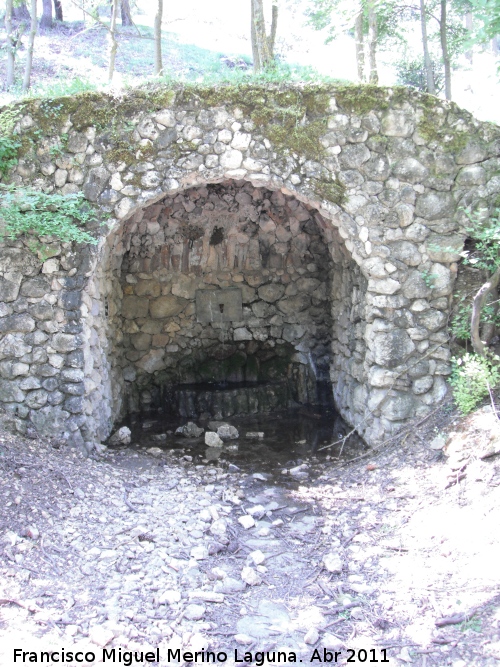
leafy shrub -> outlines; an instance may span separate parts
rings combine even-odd
[[[466,353],[462,357],[452,359],[452,373],[449,381],[452,387],[455,401],[460,411],[464,414],[470,413],[489,392],[488,389],[493,387],[500,383],[500,374],[499,357],[490,353],[485,356],[481,356],[473,353]]]
[[[0,175],[5,176],[17,163],[17,153],[21,143],[10,137],[0,136]]]
[[[397,83],[400,85],[410,86],[422,92],[427,92],[427,83],[426,72],[423,57],[410,60],[405,58],[396,62]],[[436,67],[434,61],[432,64],[434,76],[434,80],[437,94],[442,91],[444,84],[444,78],[442,73]]]
[[[96,244],[98,240],[82,228],[86,225],[95,222],[97,217],[84,198],[82,193],[66,195],[56,194],[48,194],[27,189],[6,187],[0,198],[0,239],[4,238],[15,239],[22,236],[51,236],[65,242],[71,242]]]
[[[472,303],[463,296],[455,310],[455,314],[451,320],[451,330],[454,337],[459,340],[466,341],[470,339],[471,331]],[[497,328],[500,327],[500,311],[496,310],[493,304],[488,304],[482,308],[481,317],[481,326],[488,324],[494,323]]]
[[[484,218],[485,211],[481,210],[476,215],[467,214],[473,226],[466,229],[474,242],[474,250],[463,253],[464,259],[464,263],[493,274],[500,262],[500,211],[496,210],[495,215]]]

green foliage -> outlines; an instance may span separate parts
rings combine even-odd
[[[470,0],[470,3],[475,22],[475,30],[473,40],[476,43],[484,43],[500,34],[500,0]]]
[[[37,98],[54,98],[77,94],[85,92],[94,91],[98,89],[98,85],[87,80],[76,77],[76,78],[63,81],[50,85],[38,86],[32,87],[25,97],[30,98],[36,97]]]
[[[494,216],[488,216],[486,209],[482,209],[473,214],[469,212],[468,217],[472,224],[467,230],[471,237],[475,242],[473,250],[462,253],[464,263],[486,271],[492,274],[500,264],[500,210],[496,210]]]
[[[66,195],[54,194],[47,194],[23,188],[4,187],[0,200],[0,238],[15,239],[19,237],[41,237],[45,236],[54,237],[65,242],[71,242],[95,244],[99,241],[82,227],[96,222],[96,216],[85,200],[82,193]]]
[[[309,4],[305,12],[308,24],[317,30],[329,29],[325,43],[331,43],[338,35],[352,30],[355,18],[359,11],[357,3],[344,2],[340,0],[309,0]],[[361,4],[363,11],[363,33],[368,35],[368,9],[370,2],[374,6],[377,17],[378,43],[403,39],[399,28],[402,16],[408,13],[408,9],[388,0],[362,0]]]
[[[422,278],[427,287],[431,289],[435,288],[434,287],[434,281],[438,276],[439,275],[430,273],[430,271],[426,270],[422,270],[421,273]]]
[[[500,383],[500,357],[489,353],[485,357],[472,353],[466,353],[461,357],[452,359],[452,373],[449,381],[452,388],[455,401],[460,411],[464,414],[471,412],[488,394],[488,388],[492,388]]]
[[[18,148],[22,145],[13,137],[6,137],[0,136],[0,176],[5,176],[17,163]]]
[[[459,625],[459,629],[461,632],[465,632],[472,629],[473,632],[480,633],[482,629],[482,620],[474,616],[465,620]]]
[[[422,92],[427,92],[427,83],[426,74],[423,56],[419,56],[411,58],[405,57],[395,62],[397,77],[397,82],[401,85],[410,86]],[[443,90],[444,84],[444,77],[442,72],[436,66],[433,62],[434,81],[436,88],[436,92],[439,93]]]
[[[470,339],[470,329],[472,313],[472,304],[470,300],[463,296],[455,309],[455,314],[451,320],[451,331],[454,337],[457,339],[466,341]],[[481,314],[481,327],[485,325],[493,323],[496,327],[500,327],[500,311],[497,311],[492,304],[488,304],[483,307]]]

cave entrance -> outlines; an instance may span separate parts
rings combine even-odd
[[[124,256],[116,276],[122,296],[116,327],[119,331],[115,356],[125,382],[122,414],[164,412],[187,418],[220,418],[270,412],[301,406],[332,407],[333,399],[330,374],[332,363],[332,293],[335,271],[331,245],[323,235],[324,222],[318,212],[290,197],[242,182],[227,182],[190,189],[145,208],[126,223],[123,235]]]

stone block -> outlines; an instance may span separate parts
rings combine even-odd
[[[433,233],[427,238],[426,245],[427,253],[430,259],[435,262],[450,263],[457,261],[461,258],[461,253],[464,246],[464,236],[455,234],[451,235],[441,235]]]
[[[0,277],[0,302],[11,302],[16,300],[18,296],[20,288],[22,278],[22,274],[10,274],[10,279]]]
[[[36,298],[42,297],[51,292],[50,280],[44,276],[40,275],[26,280],[24,280],[21,286],[20,293],[23,297]]]
[[[417,160],[411,157],[406,157],[397,161],[393,167],[392,172],[396,177],[403,181],[411,183],[418,183],[424,181],[430,171]]]
[[[389,110],[383,115],[381,126],[381,133],[387,136],[394,137],[408,137],[414,132],[414,123],[410,115],[401,110]]]
[[[121,314],[126,319],[134,319],[147,317],[149,308],[149,300],[142,297],[127,295],[122,299],[122,309]]]
[[[375,334],[370,342],[370,347],[373,353],[375,361],[380,367],[393,368],[402,364],[415,351],[415,345],[407,333],[401,329],[395,329],[394,331]]]
[[[152,318],[161,319],[169,318],[177,315],[183,311],[187,303],[187,301],[174,296],[175,295],[167,295],[150,300],[150,313]]]
[[[30,408],[37,409],[41,408],[46,405],[48,397],[47,392],[43,389],[36,389],[28,393],[25,400],[25,404]]]
[[[433,221],[451,215],[455,212],[456,206],[455,202],[451,193],[431,191],[421,195],[417,198],[416,209],[416,215],[430,221]]]
[[[46,406],[38,410],[32,410],[30,414],[30,418],[38,433],[41,435],[52,437],[61,435],[66,429],[66,422],[70,416],[69,412],[58,407],[54,407],[53,403],[51,407]]]
[[[285,287],[281,284],[275,283],[269,283],[258,288],[258,294],[260,298],[264,301],[268,303],[273,303],[282,297],[285,291]]]
[[[226,170],[231,170],[238,169],[241,165],[243,160],[243,156],[241,150],[230,149],[226,149],[224,153],[220,157],[219,161],[222,168]]]
[[[0,402],[9,403],[22,403],[25,399],[26,394],[20,388],[19,382],[15,380],[0,380]]]
[[[231,289],[211,290],[196,290],[196,317],[198,322],[203,323],[213,323],[240,322],[243,320],[242,291],[238,288],[229,288]]]
[[[395,392],[393,391],[381,404],[380,409],[383,416],[390,421],[400,421],[415,416],[415,400],[411,393]]]
[[[132,346],[137,350],[141,350],[145,351],[151,348],[152,335],[145,333],[139,333],[131,336]]]
[[[51,347],[57,352],[65,353],[66,352],[70,352],[76,349],[80,345],[80,341],[78,337],[70,334],[58,333],[59,334],[54,334],[50,343]]]
[[[141,358],[135,365],[148,373],[152,373],[156,371],[161,370],[166,366],[164,359],[165,351],[160,349],[153,349]]]
[[[29,333],[35,329],[35,321],[27,313],[22,313],[17,315],[11,315],[6,317],[0,318],[0,333],[16,332],[25,333]]]
[[[85,196],[89,201],[96,202],[99,196],[104,190],[111,176],[111,174],[103,167],[97,167],[90,169],[88,177],[86,182],[83,186],[83,191]]]
[[[183,274],[179,274],[172,283],[172,287],[171,290],[173,295],[186,299],[190,300],[195,298],[197,283],[195,279],[189,276]]]

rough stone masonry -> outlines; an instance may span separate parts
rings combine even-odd
[[[467,213],[495,208],[500,192],[500,133],[496,126],[478,122],[455,105],[405,89],[317,86],[276,87],[251,86],[214,88],[192,87],[139,89],[117,98],[102,94],[25,102],[0,111],[21,143],[18,165],[3,181],[46,192],[83,193],[107,223],[97,228],[98,246],[77,246],[42,237],[37,250],[32,239],[4,240],[0,253],[0,401],[21,433],[32,423],[39,432],[58,436],[87,449],[107,438],[115,422],[128,411],[157,406],[160,389],[166,382],[203,380],[224,366],[227,378],[254,379],[290,374],[297,381],[297,400],[307,402],[313,377],[330,381],[338,410],[371,444],[396,431],[410,419],[425,414],[446,395],[450,356],[447,327],[458,260],[470,222]]]

